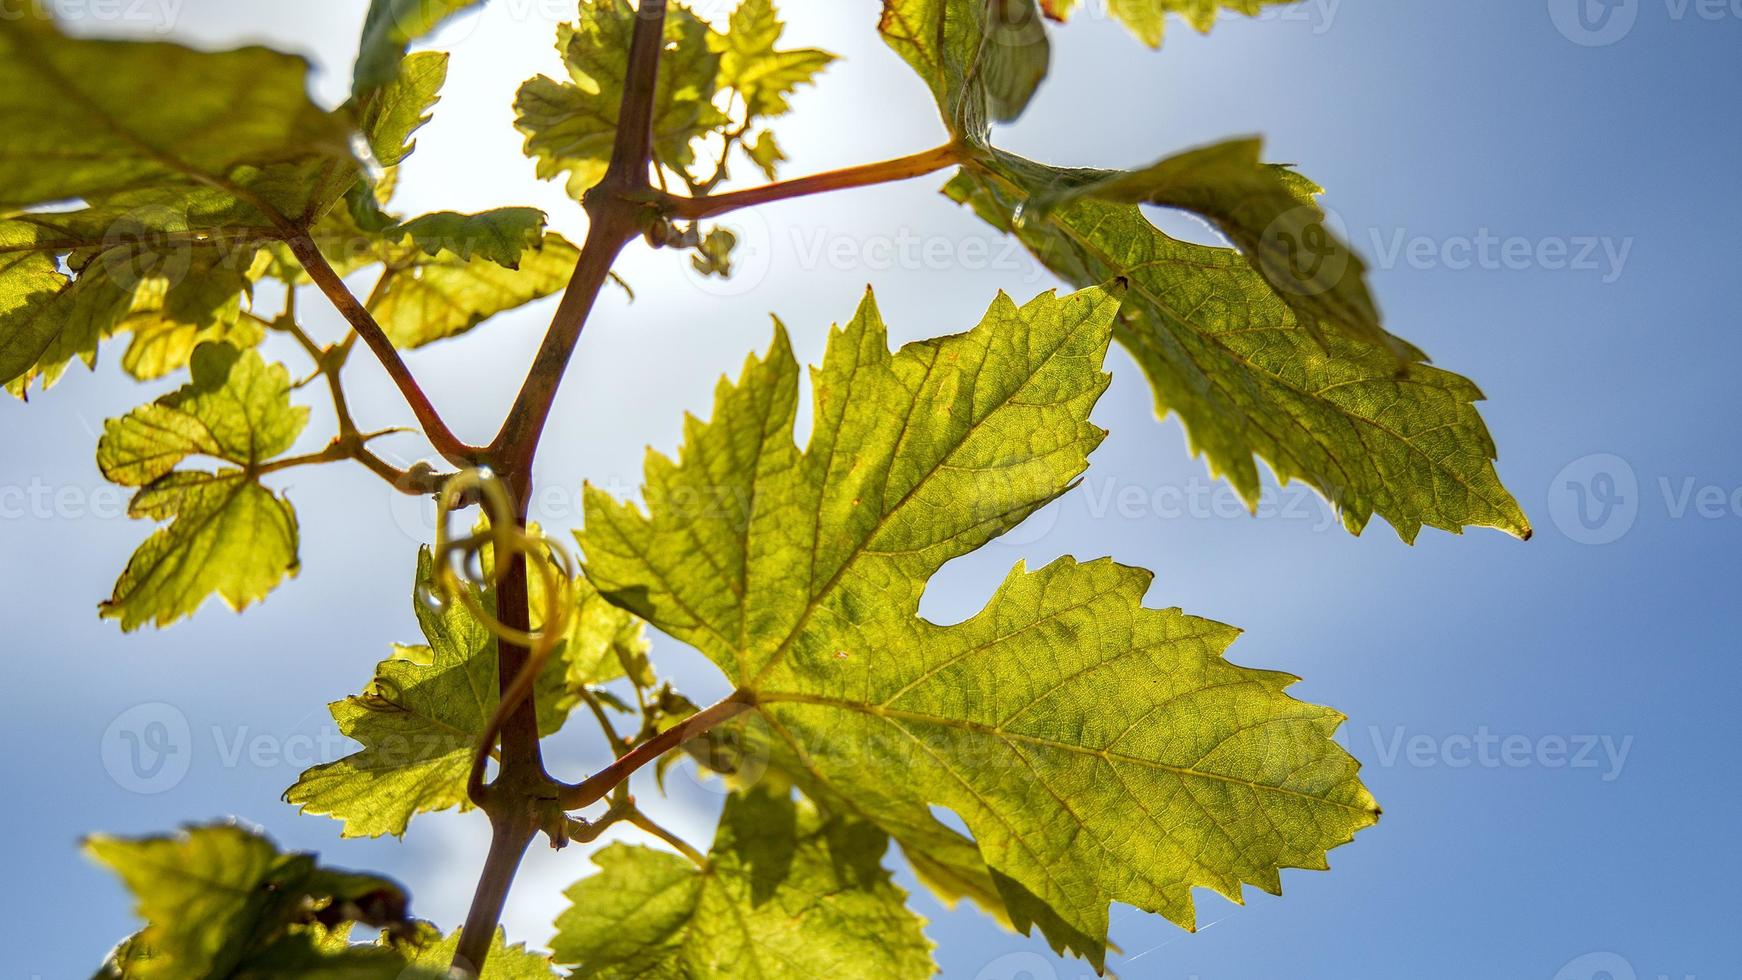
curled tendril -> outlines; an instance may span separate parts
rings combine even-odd
[[[466,469],[447,480],[437,498],[436,540],[434,550],[434,600],[440,603],[458,602],[499,641],[528,650],[527,660],[503,694],[477,745],[468,782],[468,795],[479,804],[487,793],[484,772],[506,719],[530,694],[537,678],[566,632],[576,611],[573,588],[576,572],[572,556],[560,543],[520,523],[511,494],[505,483],[488,469]],[[480,600],[480,594],[500,584],[517,557],[523,559],[528,572],[537,571],[543,586],[544,614],[536,630],[509,626]],[[486,520],[482,528],[460,536],[452,535],[451,515],[474,501],[482,505]],[[490,566],[485,567],[484,548],[489,547]]]

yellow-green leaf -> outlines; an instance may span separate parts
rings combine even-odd
[[[130,516],[172,522],[152,535],[135,553],[100,611],[129,631],[151,621],[162,627],[193,613],[214,593],[237,611],[260,599],[297,568],[297,522],[289,503],[257,483],[257,467],[289,449],[307,422],[307,410],[289,404],[289,377],[283,365],[266,365],[255,351],[242,353],[226,344],[205,344],[194,351],[190,384],[106,424],[98,448],[98,465],[110,481],[141,488],[129,506]],[[174,469],[195,455],[235,464],[212,471]]]
[[[362,743],[362,751],[309,769],[285,792],[285,800],[308,812],[342,819],[344,837],[402,835],[414,814],[455,807],[471,809],[465,788],[473,752],[498,701],[497,644],[487,629],[458,601],[438,610],[421,598],[412,604],[428,645],[396,648],[395,656],[381,662],[364,693],[328,705],[341,733]],[[578,609],[568,640],[547,665],[536,686],[541,735],[559,731],[582,687],[622,675],[616,644],[635,641],[640,629],[626,613],[606,606],[583,580],[574,584]],[[425,548],[419,558],[416,595],[429,596],[433,587],[431,553]]]
[[[719,83],[737,90],[744,100],[748,115],[753,118],[780,116],[791,110],[788,98],[798,86],[812,83],[816,75],[837,59],[832,53],[813,48],[780,50],[776,47],[785,28],[770,0],[741,0],[730,16],[727,32],[710,34],[710,44],[721,54]]]
[[[1176,155],[1137,171],[1115,173],[1087,183],[1072,179],[1063,187],[1036,188],[1028,208],[1036,216],[1069,201],[1092,197],[1109,202],[1179,208],[1201,214],[1234,243],[1250,264],[1293,309],[1304,328],[1339,330],[1359,341],[1393,351],[1401,357],[1420,361],[1419,353],[1384,331],[1366,280],[1366,264],[1337,234],[1316,199],[1324,190],[1287,167],[1262,163],[1262,140],[1244,138]]]
[[[86,853],[115,872],[134,897],[136,914],[147,922],[143,930],[122,944],[97,976],[141,980],[182,980],[193,977],[309,977],[393,980],[405,966],[403,958],[387,946],[350,946],[329,941],[330,930],[356,923],[395,931],[407,928],[405,891],[394,882],[378,876],[321,868],[310,853],[281,852],[267,837],[233,823],[191,826],[177,835],[136,838],[92,837],[85,842]]]
[[[491,317],[562,290],[572,276],[580,251],[557,233],[545,233],[540,247],[518,255],[518,268],[506,268],[493,258],[480,255],[467,259],[443,247],[432,257],[416,247],[395,249],[389,261],[386,285],[371,299],[370,310],[397,347],[412,348],[466,332]]]
[[[1400,363],[1392,351],[1334,332],[1312,331],[1239,252],[1176,241],[1153,226],[1137,207],[1084,198],[1047,210],[1029,210],[1032,188],[1070,179],[1071,175],[998,152],[963,170],[944,191],[997,227],[1015,234],[1048,268],[1070,283],[1087,284],[1120,278],[1129,284],[1117,334],[1148,375],[1161,413],[1178,412],[1194,448],[1255,507],[1262,489],[1255,457],[1265,458],[1281,481],[1304,479],[1337,507],[1347,528],[1358,533],[1376,512],[1410,542],[1424,525],[1456,532],[1466,526],[1490,526],[1526,538],[1530,525],[1494,469],[1496,448],[1474,404],[1483,395],[1468,379],[1423,363]]]
[[[881,825],[910,851],[932,841],[950,852],[915,860],[954,894],[984,899],[988,876],[1016,926],[1039,924],[1053,942],[1101,961],[1110,902],[1126,902],[1190,926],[1197,885],[1237,898],[1243,883],[1277,890],[1280,867],[1325,867],[1324,853],[1376,819],[1377,808],[1357,778],[1358,764],[1330,739],[1342,716],[1287,697],[1290,676],[1233,666],[1222,658],[1233,629],[1143,604],[1150,573],[1110,563],[1063,559],[1036,572],[1017,566],[980,614],[947,628],[917,615],[926,581],[947,561],[973,551],[1069,489],[1104,434],[1087,420],[1107,381],[1101,367],[1120,298],[1093,288],[1064,298],[1044,295],[1020,308],[1001,295],[975,330],[888,352],[885,327],[869,299],[847,327],[832,332],[822,366],[813,373],[813,435],[802,453],[792,441],[799,375],[782,330],[768,356],[749,361],[738,383],[720,385],[711,422],[689,421],[679,462],[651,454],[644,489],[647,514],[589,488],[583,545],[591,579],[607,595],[710,657],[757,710],[744,725],[749,739],[815,798]],[[929,817],[930,806],[949,807],[966,821],[989,873],[983,876]]]
[[[1159,47],[1164,37],[1167,14],[1179,15],[1200,32],[1208,32],[1224,12],[1256,16],[1266,7],[1296,2],[1298,0],[1107,0],[1106,11],[1120,21],[1137,37],[1151,47]],[[1078,5],[1079,0],[1040,0],[1047,15],[1061,21],[1067,19]]]
[[[705,977],[731,977],[746,980],[810,980],[821,977],[925,978],[936,972],[919,919],[904,907],[904,895],[880,863],[889,843],[885,834],[864,822],[823,818],[811,804],[793,801],[789,793],[761,787],[729,797],[704,869],[675,854],[616,843],[592,856],[601,871],[567,890],[572,906],[559,916],[553,946],[555,961],[576,966],[574,976],[602,980],[693,980]]]
[[[578,23],[559,27],[558,48],[572,77],[564,83],[540,75],[522,86],[516,99],[517,127],[526,135],[525,150],[538,161],[538,176],[548,179],[568,171],[570,191],[577,197],[600,177],[611,155],[636,12],[628,0],[582,0]],[[654,155],[662,165],[680,169],[695,159],[693,143],[728,120],[713,104],[721,56],[709,48],[712,29],[683,6],[675,4],[667,11],[662,55],[652,115]]]

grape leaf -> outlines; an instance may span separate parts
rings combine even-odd
[[[371,90],[390,84],[401,72],[410,44],[437,29],[443,22],[460,12],[479,5],[483,0],[372,0],[364,24],[353,80],[353,96],[364,96]]]
[[[207,185],[262,198],[285,216],[299,214],[308,202],[308,186],[288,198],[281,193],[291,188],[268,178],[274,165],[350,162],[350,127],[343,116],[318,109],[307,96],[307,62],[256,46],[228,52],[202,52],[166,42],[128,42],[68,38],[41,18],[18,17],[0,23],[0,115],[9,121],[8,153],[0,161],[0,206],[20,207],[74,199],[94,201],[116,193],[150,187]],[[140,98],[167,78],[176,80],[176,98]]]
[[[760,787],[728,797],[705,869],[671,853],[616,843],[592,855],[601,872],[574,885],[566,893],[573,905],[558,917],[553,949],[556,962],[577,965],[576,978],[690,978],[728,976],[750,980],[854,976],[929,977],[936,971],[918,918],[904,907],[905,896],[880,864],[888,843],[884,834],[866,823],[821,817],[813,806],[792,800],[789,792]]]
[[[636,12],[628,0],[582,0],[578,23],[559,26],[558,45],[572,80],[562,83],[540,75],[521,87],[516,100],[517,126],[526,136],[525,152],[536,159],[538,176],[548,179],[569,171],[571,192],[577,197],[600,178],[611,155]],[[693,142],[726,122],[726,116],[712,104],[721,59],[708,42],[713,30],[686,8],[674,3],[665,15],[665,50],[661,59],[652,116],[655,158],[668,167],[685,168],[694,158]]]
[[[307,409],[289,405],[289,374],[282,365],[267,365],[255,351],[243,353],[226,344],[206,344],[193,351],[191,380],[186,386],[105,425],[96,456],[101,471],[112,482],[141,488],[128,507],[131,517],[173,522],[153,534],[132,557],[100,611],[129,631],[151,621],[162,627],[191,614],[213,593],[237,611],[260,599],[297,568],[297,523],[289,503],[257,483],[259,466],[289,449],[308,421]],[[197,455],[233,465],[210,470],[175,470],[180,463]]]
[[[788,159],[777,143],[771,131],[762,130],[754,141],[746,144],[745,151],[752,161],[770,181],[777,177],[779,165]]]
[[[1070,174],[997,152],[982,158],[951,181],[944,192],[995,226],[1014,234],[1059,277],[1081,286],[1119,277],[1130,284],[1117,335],[1150,377],[1160,413],[1178,412],[1194,448],[1255,507],[1262,489],[1254,457],[1267,459],[1281,482],[1302,478],[1339,507],[1345,527],[1358,533],[1376,512],[1411,542],[1424,524],[1458,533],[1463,526],[1491,526],[1528,538],[1529,522],[1497,477],[1494,444],[1474,405],[1483,395],[1469,379],[1422,363],[1400,364],[1391,351],[1346,335],[1307,329],[1294,309],[1235,251],[1180,242],[1157,230],[1136,207],[1083,198],[1049,209],[1029,210],[1030,188],[1070,181]]]
[[[381,662],[365,692],[328,705],[341,733],[362,743],[362,751],[306,770],[283,797],[308,813],[329,815],[343,821],[343,837],[402,835],[414,814],[455,807],[471,809],[465,788],[473,751],[499,701],[497,647],[491,633],[458,601],[438,610],[417,599],[413,608],[428,645],[396,648],[395,656]],[[535,688],[541,735],[559,731],[577,698],[576,688],[622,676],[615,644],[637,640],[639,630],[628,615],[605,605],[584,581],[575,583],[581,611],[564,647],[548,663]],[[419,555],[416,595],[428,595],[433,587],[431,554],[426,547]],[[481,603],[493,602],[487,594],[477,595]]]
[[[664,51],[653,106],[653,157],[660,166],[680,174],[695,192],[710,188],[726,177],[726,156],[738,146],[770,177],[782,157],[765,130],[754,145],[742,142],[757,121],[789,112],[791,93],[834,61],[835,55],[816,49],[778,49],[784,28],[770,0],[744,0],[732,11],[724,33],[715,29],[682,4],[671,4],[666,17]],[[559,26],[558,43],[571,79],[563,83],[541,75],[522,85],[516,100],[517,126],[526,137],[525,152],[536,160],[541,179],[569,173],[569,191],[578,197],[602,176],[612,150],[635,15],[627,0],[583,0],[579,24]],[[711,176],[699,176],[689,171],[708,137],[718,137],[716,169]]]
[[[431,213],[394,225],[384,233],[389,239],[400,237],[409,241],[430,257],[440,257],[444,252],[463,262],[469,262],[477,256],[510,270],[518,270],[525,251],[541,249],[544,239],[545,214],[536,208],[510,207],[473,214],[460,214],[449,211]]]
[[[837,59],[832,53],[813,48],[781,50],[775,48],[785,28],[770,0],[741,0],[730,16],[727,32],[709,34],[710,47],[720,54],[720,71],[716,87],[730,87],[742,95],[750,118],[781,116],[791,109],[788,98],[798,86],[813,83],[815,76]]]
[[[1323,325],[1411,360],[1422,360],[1420,353],[1384,331],[1366,282],[1366,263],[1328,227],[1328,218],[1315,199],[1324,190],[1289,168],[1262,163],[1262,142],[1256,138],[1230,141],[1170,157],[1141,170],[1110,174],[1101,179],[1084,182],[1081,171],[1061,171],[1067,180],[1061,185],[1035,188],[1027,208],[1032,215],[1040,215],[1069,202],[1091,197],[1115,203],[1155,205],[1190,210],[1204,217],[1233,242],[1251,265],[1294,310],[1303,327],[1316,333]]]
[[[1106,10],[1123,23],[1139,39],[1152,48],[1159,47],[1163,41],[1166,16],[1171,13],[1179,15],[1200,32],[1207,33],[1225,10],[1253,17],[1260,14],[1264,7],[1292,3],[1298,0],[1108,0]],[[1061,21],[1066,20],[1078,5],[1079,0],[1039,0],[1047,15]]]
[[[583,543],[589,576],[605,595],[709,656],[756,707],[802,787],[854,802],[857,815],[900,823],[889,831],[922,845],[918,815],[939,804],[963,817],[1014,922],[1102,962],[1110,901],[1125,902],[1191,925],[1193,886],[1208,886],[1237,900],[1244,882],[1276,892],[1281,867],[1324,868],[1326,851],[1375,821],[1378,809],[1357,777],[1358,764],[1330,738],[1343,716],[1287,697],[1291,676],[1237,667],[1221,658],[1234,629],[1142,604],[1151,575],[1104,560],[1083,564],[1066,557],[1036,572],[1017,566],[981,613],[954,627],[927,623],[916,612],[926,582],[946,561],[973,551],[1068,490],[1104,434],[1087,417],[1108,382],[1100,369],[1120,300],[1093,288],[1061,299],[1046,293],[1021,308],[1001,295],[975,330],[888,352],[885,329],[869,297],[849,325],[831,333],[822,367],[812,373],[813,431],[805,452],[792,442],[799,374],[782,329],[767,357],[750,359],[738,383],[720,385],[712,422],[689,421],[679,461],[649,455],[644,492],[647,514],[588,487]],[[945,855],[931,869],[963,869],[959,855]]]
[[[315,219],[356,180],[349,114],[323,112],[307,97],[307,62],[261,48],[206,53],[172,44],[73,39],[42,18],[9,18],[0,24],[0,113],[13,125],[7,153],[0,161],[0,211],[12,212],[0,230],[0,382],[20,396],[37,376],[49,385],[75,356],[92,363],[101,339],[121,328],[126,316],[156,288],[168,288],[180,321],[197,329],[214,325],[204,315],[228,309],[242,290],[257,247]],[[140,99],[167,78],[177,80],[175,99]],[[194,311],[189,295],[208,300],[205,310]]]
[[[134,896],[136,913],[147,922],[145,929],[121,945],[99,976],[172,980],[189,977],[311,977],[396,978],[405,965],[402,956],[386,946],[356,947],[327,940],[328,931],[357,922],[394,931],[408,928],[406,892],[386,878],[320,867],[312,854],[281,852],[267,837],[234,824],[191,826],[178,835],[128,839],[97,835],[85,841],[86,853],[115,872]]]
[[[991,121],[1014,121],[1027,106],[1050,67],[1050,45],[1032,0],[884,0],[879,30],[885,41],[927,82],[952,133],[972,145],[985,145]]]
[[[432,118],[431,111],[439,99],[439,93],[446,81],[449,59],[445,52],[419,52],[405,57],[397,70],[387,83],[357,99],[359,127],[377,164],[389,170],[401,165],[415,148],[413,134]]]
[[[369,309],[397,347],[412,348],[466,332],[491,317],[562,290],[572,276],[580,251],[557,233],[546,233],[538,249],[520,253],[516,268],[505,268],[495,260],[503,256],[465,258],[445,247],[432,256],[416,245],[387,246],[379,251],[386,257],[385,283],[369,301]]]
[[[531,951],[522,944],[508,944],[504,930],[498,926],[490,945],[483,970],[477,974],[476,980],[548,980],[556,975],[548,957]],[[458,946],[460,934],[456,929],[445,938],[421,946],[412,960],[412,966],[427,972],[429,980],[450,980],[449,969]]]

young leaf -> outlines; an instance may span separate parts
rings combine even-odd
[[[393,980],[405,966],[403,958],[387,946],[356,947],[330,941],[328,932],[357,923],[399,931],[408,929],[406,892],[394,882],[377,876],[321,868],[312,854],[280,852],[268,838],[232,823],[191,826],[178,835],[127,839],[96,835],[85,842],[86,852],[116,873],[135,898],[135,912],[147,922],[144,930],[122,944],[98,977],[174,980],[191,977],[319,977]]]
[[[151,621],[162,627],[191,614],[213,593],[237,611],[262,598],[297,567],[297,524],[291,505],[257,483],[257,467],[289,449],[306,424],[308,409],[290,406],[288,373],[282,365],[266,365],[257,352],[242,353],[226,344],[206,344],[193,352],[191,381],[186,386],[120,418],[106,421],[96,457],[104,476],[115,483],[142,488],[130,503],[130,516],[173,522],[152,535],[135,553],[100,611],[129,631]],[[206,456],[234,465],[211,471],[174,469],[192,456]]]
[[[421,52],[406,56],[389,82],[358,99],[359,127],[377,164],[389,170],[401,164],[416,147],[412,135],[431,119],[431,111],[439,99],[439,93],[447,77],[449,58],[446,53]]]
[[[904,907],[905,896],[880,864],[889,839],[874,827],[860,822],[824,818],[809,804],[792,800],[790,793],[761,787],[729,796],[704,869],[668,852],[616,843],[592,856],[601,871],[567,890],[572,906],[558,917],[553,959],[578,966],[574,976],[600,979],[729,977],[751,980],[807,980],[818,977],[930,977],[935,971],[920,920]]]
[[[570,173],[569,189],[577,198],[601,176],[611,155],[636,12],[629,0],[582,0],[578,23],[559,27],[558,44],[572,79],[561,83],[541,75],[523,85],[516,99],[517,126],[526,136],[525,152],[538,161],[538,176],[548,179],[566,171]],[[664,166],[683,168],[695,158],[692,143],[727,121],[726,116],[712,104],[721,57],[710,48],[711,28],[682,5],[673,4],[666,14],[665,40],[653,110],[654,155]]]
[[[1166,16],[1171,13],[1181,16],[1199,31],[1207,33],[1224,11],[1253,16],[1258,15],[1264,6],[1291,3],[1298,0],[1109,0],[1107,10],[1128,27],[1132,33],[1150,47],[1159,47],[1163,40]],[[1065,20],[1078,5],[1079,0],[1040,0],[1048,16],[1061,21]]]
[[[383,233],[390,240],[401,238],[408,240],[430,257],[439,257],[445,252],[463,262],[469,262],[475,257],[485,259],[510,270],[519,269],[522,255],[527,251],[540,249],[544,240],[545,214],[536,208],[508,207],[475,214],[461,214],[446,211],[424,215],[392,226]]]
[[[1095,288],[1062,299],[1045,294],[1021,308],[1001,295],[974,331],[888,351],[884,326],[869,298],[849,325],[832,333],[822,367],[813,373],[813,437],[803,453],[792,442],[798,373],[782,330],[769,356],[749,361],[738,384],[721,383],[711,423],[689,422],[681,459],[648,458],[644,514],[589,487],[583,542],[590,576],[605,594],[716,661],[783,746],[774,758],[809,790],[851,801],[852,811],[874,821],[885,813],[911,831],[931,804],[951,808],[968,824],[1013,921],[1101,962],[1110,901],[1127,902],[1190,926],[1194,885],[1238,898],[1243,882],[1277,891],[1280,867],[1324,868],[1326,851],[1375,821],[1378,809],[1356,776],[1358,764],[1330,738],[1342,716],[1287,697],[1288,675],[1240,668],[1221,659],[1234,629],[1142,604],[1150,573],[1101,561],[1083,564],[1065,558],[1033,573],[1018,565],[981,613],[956,626],[934,626],[916,613],[926,581],[948,560],[971,552],[1068,490],[1104,434],[1087,420],[1107,381],[1100,368],[1120,301]]]
[[[814,77],[835,60],[836,55],[817,49],[778,50],[776,46],[785,28],[770,0],[742,0],[731,14],[727,32],[710,34],[710,45],[721,55],[718,85],[736,90],[743,97],[750,118],[781,116],[790,110],[788,98],[799,85],[814,83]]]
[[[364,96],[371,90],[390,84],[401,71],[401,64],[411,43],[432,32],[447,19],[462,11],[479,5],[483,0],[372,0],[366,16],[353,78],[353,95]]]
[[[365,693],[328,705],[341,733],[362,743],[364,749],[336,761],[309,768],[283,797],[309,813],[330,815],[343,821],[343,837],[402,835],[414,814],[453,807],[472,808],[465,789],[473,752],[498,701],[497,644],[487,629],[458,601],[438,611],[420,599],[412,604],[428,646],[398,647],[394,656],[381,662]],[[581,605],[579,619],[566,644],[546,667],[536,687],[541,735],[554,734],[565,721],[579,686],[604,682],[622,674],[614,646],[636,631],[627,614],[605,607],[584,581],[575,583]],[[431,554],[426,547],[419,555],[416,595],[426,595],[433,586]]]
[[[944,191],[1000,229],[1016,234],[1043,263],[1067,282],[1085,285],[1118,277],[1130,284],[1117,335],[1150,377],[1160,413],[1178,412],[1195,449],[1255,507],[1262,490],[1254,457],[1267,459],[1281,482],[1304,479],[1337,506],[1348,529],[1358,533],[1376,512],[1411,542],[1424,524],[1457,533],[1464,526],[1491,526],[1528,538],[1530,524],[1494,470],[1495,446],[1473,404],[1483,395],[1464,377],[1417,362],[1400,367],[1392,351],[1338,333],[1312,331],[1236,251],[1178,242],[1155,228],[1137,207],[1084,198],[1050,209],[1030,210],[1031,188],[1067,182],[1073,176],[998,152],[963,170]]]
[[[770,176],[781,157],[765,131],[755,148],[742,142],[758,120],[786,114],[791,93],[835,60],[835,55],[815,49],[777,49],[784,28],[770,0],[744,0],[732,11],[726,32],[717,31],[681,3],[667,8],[664,50],[653,107],[653,158],[660,167],[678,174],[696,192],[710,188],[726,177],[726,157],[738,145]],[[603,174],[613,144],[635,14],[628,0],[583,0],[579,24],[560,26],[557,39],[572,81],[562,83],[540,75],[523,85],[516,100],[517,126],[526,135],[525,152],[537,160],[539,177],[550,178],[568,171],[570,192],[578,197]],[[715,171],[706,177],[690,172],[705,139],[717,135]]]

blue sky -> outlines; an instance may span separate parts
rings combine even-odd
[[[1231,660],[1300,674],[1296,695],[1346,711],[1345,739],[1387,812],[1320,873],[1285,872],[1282,899],[1253,893],[1243,907],[1203,893],[1197,935],[1125,907],[1113,910],[1119,975],[1154,979],[1739,977],[1736,825],[1742,489],[1734,366],[1742,361],[1737,119],[1742,4],[1627,0],[1604,21],[1557,0],[1360,4],[1324,0],[1221,25],[1206,39],[1175,23],[1160,54],[1138,46],[1091,1],[1081,21],[1054,33],[1054,71],[1027,117],[998,136],[1010,149],[1063,164],[1127,165],[1250,132],[1317,181],[1368,261],[1389,326],[1483,387],[1504,477],[1538,529],[1528,544],[1492,532],[1428,533],[1411,549],[1378,521],[1358,540],[1332,525],[1310,492],[1281,488],[1254,519],[1187,454],[1178,424],[1156,422],[1142,377],[1121,353],[1095,419],[1111,431],[1080,490],[934,581],[923,611],[944,621],[979,607],[1013,561],[1108,555],[1158,572],[1149,600],[1243,627]],[[123,892],[75,849],[83,832],[147,832],[232,813],[339,864],[390,872],[411,886],[417,911],[451,924],[462,918],[487,829],[477,814],[419,817],[405,841],[339,841],[335,822],[298,815],[276,798],[307,762],[340,754],[322,706],[358,688],[391,642],[414,639],[408,585],[427,517],[348,471],[298,473],[283,482],[303,520],[303,574],[242,618],[213,607],[171,631],[122,636],[94,608],[148,527],[126,520],[91,459],[100,423],[156,393],[124,381],[110,355],[29,405],[0,403],[0,612],[5,630],[1,835],[16,897],[1,920],[0,980],[86,973],[132,924]],[[937,177],[746,214],[744,275],[725,287],[696,282],[680,257],[633,247],[622,268],[638,299],[608,294],[587,333],[546,441],[537,511],[548,526],[573,526],[580,480],[632,490],[644,447],[674,448],[683,410],[706,410],[714,378],[766,343],[777,311],[806,361],[871,282],[897,341],[967,328],[1001,287],[1022,299],[1053,284],[1044,272],[936,194]],[[539,0],[500,0],[436,38],[455,53],[447,95],[407,171],[401,206],[414,211],[536,204],[571,234],[582,225],[559,185],[536,183],[505,108],[518,81],[550,66],[551,24],[573,8]],[[872,32],[875,3],[788,5],[789,39],[846,54],[781,129],[793,175],[926,148],[943,136],[924,90]],[[190,0],[136,8],[146,20],[81,21],[87,30],[171,33],[206,45],[260,39],[313,57],[323,100],[342,98],[363,6]],[[518,382],[549,310],[542,305],[409,359],[462,435],[488,436]],[[947,978],[1063,980],[1090,972],[978,917],[919,898]],[[564,886],[591,868],[582,852],[534,853],[507,911],[512,937],[543,943]],[[188,768],[169,786],[138,783],[114,763],[114,733],[144,719],[185,722]],[[693,840],[707,840],[719,788],[682,777],[663,813]],[[399,404],[378,369],[355,369],[356,409],[368,426],[402,422]],[[695,655],[661,639],[655,656],[700,696],[720,691],[718,675]],[[574,777],[601,762],[577,725],[552,744],[553,766]],[[341,322],[308,302],[313,329],[336,338]],[[1187,221],[1160,216],[1183,236],[1209,235]],[[331,424],[317,403],[311,443]]]

